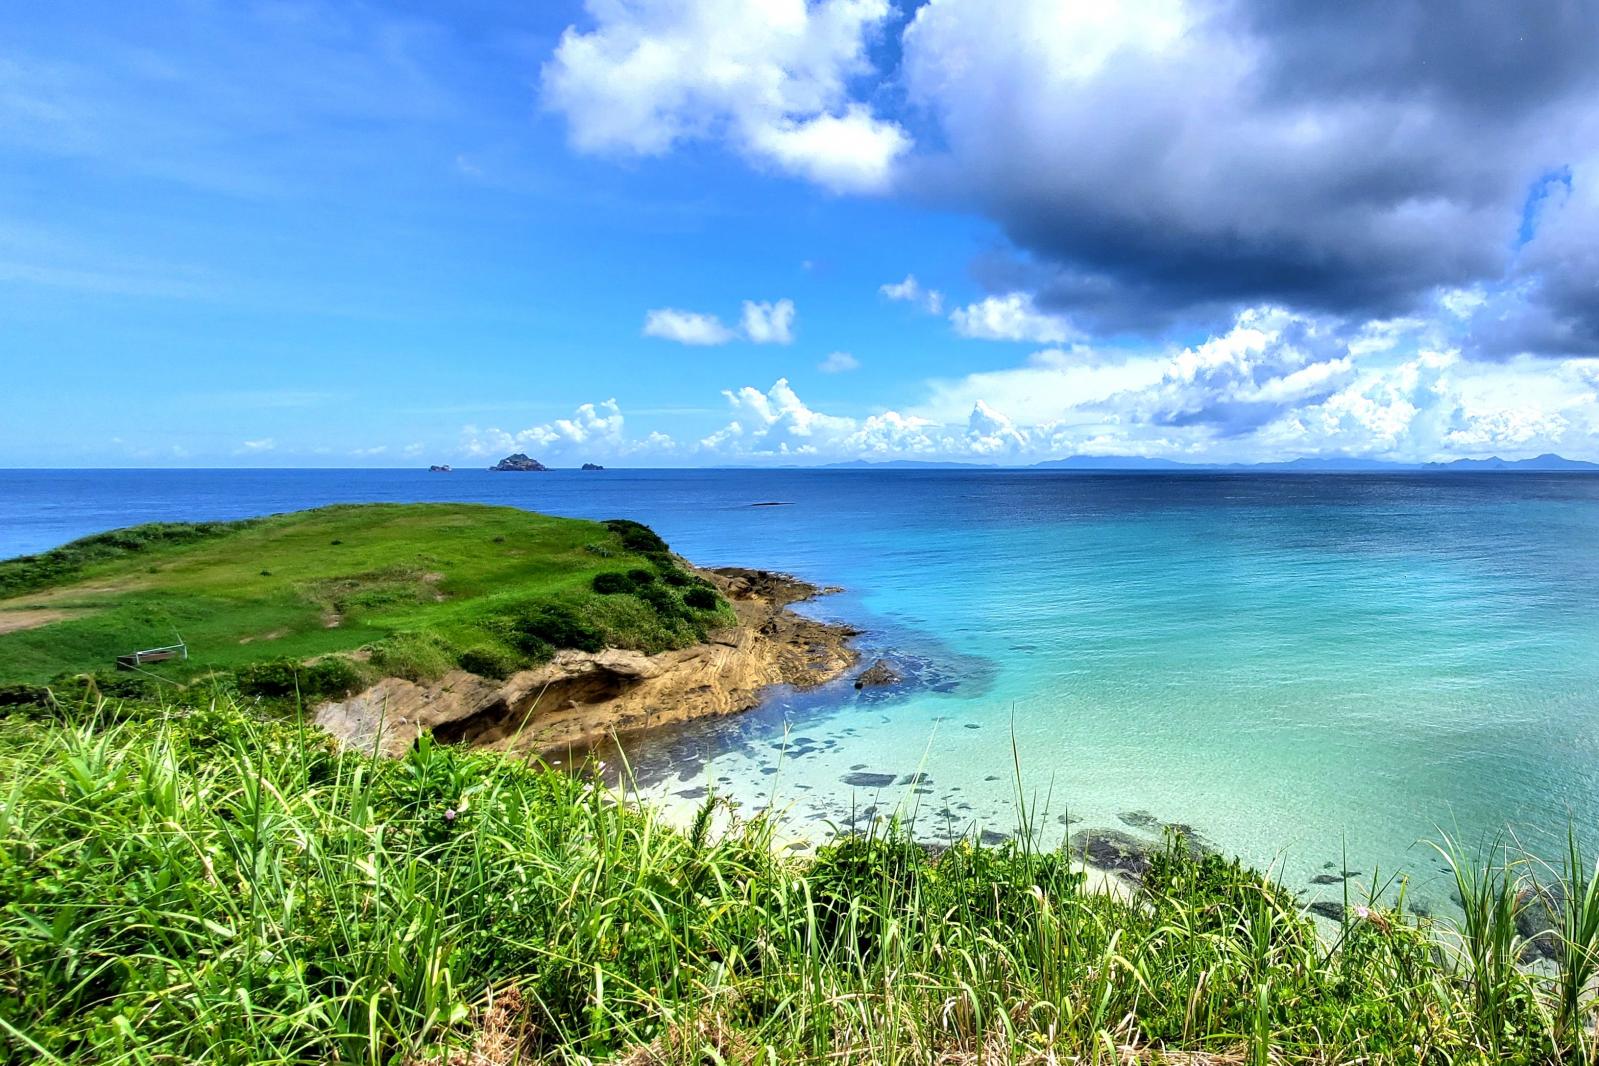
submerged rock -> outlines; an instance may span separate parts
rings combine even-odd
[[[853,686],[858,690],[870,687],[879,687],[899,684],[902,678],[886,660],[878,659],[857,677]]]
[[[1113,829],[1090,829],[1078,832],[1070,838],[1071,848],[1088,864],[1103,870],[1127,874],[1139,879],[1150,869],[1150,856],[1159,845]]]
[[[1128,826],[1146,829],[1158,827],[1161,823],[1155,815],[1145,810],[1118,813],[1118,819]]]
[[[1345,906],[1340,902],[1323,900],[1311,903],[1308,909],[1313,913],[1340,923],[1344,921],[1346,912]]]
[[[889,773],[859,772],[853,772],[841,776],[841,782],[852,787],[871,788],[885,788],[894,784],[896,780],[896,775]]]

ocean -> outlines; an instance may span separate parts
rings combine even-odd
[[[1446,907],[1447,891],[1431,841],[1444,831],[1475,844],[1507,830],[1536,853],[1558,855],[1570,818],[1594,846],[1599,817],[1599,476],[1557,474],[1072,474],[1036,471],[625,470],[514,474],[377,471],[0,471],[0,557],[41,550],[91,532],[153,520],[236,518],[337,502],[455,500],[494,503],[591,518],[626,517],[648,523],[696,563],[774,568],[844,590],[806,608],[864,629],[863,653],[902,662],[910,682],[900,690],[858,692],[846,681],[809,693],[775,692],[762,708],[737,718],[688,724],[629,742],[626,756],[643,792],[670,806],[694,805],[711,788],[752,812],[774,806],[794,829],[815,834],[899,809],[928,838],[969,830],[1016,833],[1021,811],[1049,844],[1085,828],[1156,834],[1162,824],[1183,824],[1222,850],[1273,870],[1308,899],[1342,899],[1345,888],[1326,869],[1355,870],[1351,893],[1406,871],[1421,902]]]

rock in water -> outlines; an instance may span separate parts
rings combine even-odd
[[[515,453],[506,457],[490,469],[494,471],[533,472],[540,472],[548,470],[543,464],[523,453]]]
[[[870,687],[879,687],[897,684],[902,680],[900,676],[886,660],[878,659],[866,670],[857,677],[853,686],[858,690]]]
[[[1071,848],[1088,864],[1107,871],[1124,873],[1136,878],[1142,877],[1150,868],[1150,853],[1158,846],[1114,829],[1093,829],[1081,831],[1070,838]]]
[[[857,771],[842,776],[840,780],[845,784],[852,787],[867,788],[886,788],[895,784],[896,775],[888,773],[861,772]]]
[[[590,462],[586,462],[581,466],[581,470],[586,471],[603,471],[605,468],[601,465]]]
[[[448,473],[452,472],[452,467],[447,464],[434,464],[429,466],[429,472],[438,473]]]
[[[1564,906],[1564,893],[1556,886],[1530,886],[1521,890],[1517,898],[1519,908],[1515,920],[1516,931],[1523,939],[1520,956],[1523,961],[1531,961],[1540,958],[1551,960],[1557,958],[1559,943],[1560,913]]]

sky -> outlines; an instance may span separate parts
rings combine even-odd
[[[1599,461],[1599,0],[1512,5],[1495,0],[1131,0],[536,0],[373,2],[170,0],[157,8],[91,0],[10,11],[0,47],[0,467],[483,465],[518,450],[555,465],[695,466],[913,459],[1019,464],[1086,453],[1230,462],[1336,455],[1410,461],[1552,452]]]

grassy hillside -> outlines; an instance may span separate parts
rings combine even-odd
[[[109,672],[119,654],[186,640],[191,659],[146,668],[178,682],[218,671],[272,679],[254,664],[360,652],[349,669],[326,671],[330,683],[347,683],[351,671],[427,678],[461,663],[481,673],[498,674],[546,658],[553,648],[617,646],[656,651],[700,640],[708,627],[731,622],[730,610],[698,579],[682,571],[653,532],[632,522],[597,523],[543,516],[512,508],[448,504],[340,506],[243,522],[145,526],[92,537],[41,555],[0,562],[0,682],[44,683],[64,675]]]
[[[1557,926],[1543,935],[1556,959],[1544,973],[1517,967],[1529,866],[1475,863],[1452,851],[1468,918],[1457,927],[1388,906],[1352,907],[1334,942],[1321,940],[1290,892],[1248,870],[1173,843],[1132,900],[1087,893],[1064,855],[964,844],[934,856],[894,832],[838,842],[808,861],[780,858],[762,821],[709,831],[713,798],[690,833],[675,832],[575,776],[541,772],[516,761],[423,743],[399,761],[340,753],[312,732],[223,703],[190,708],[122,705],[114,717],[88,709],[68,725],[0,717],[0,1061],[96,1063],[614,1063],[623,1066],[784,1063],[938,1064],[1065,1063],[1592,1063],[1599,902],[1580,859],[1555,887]]]

